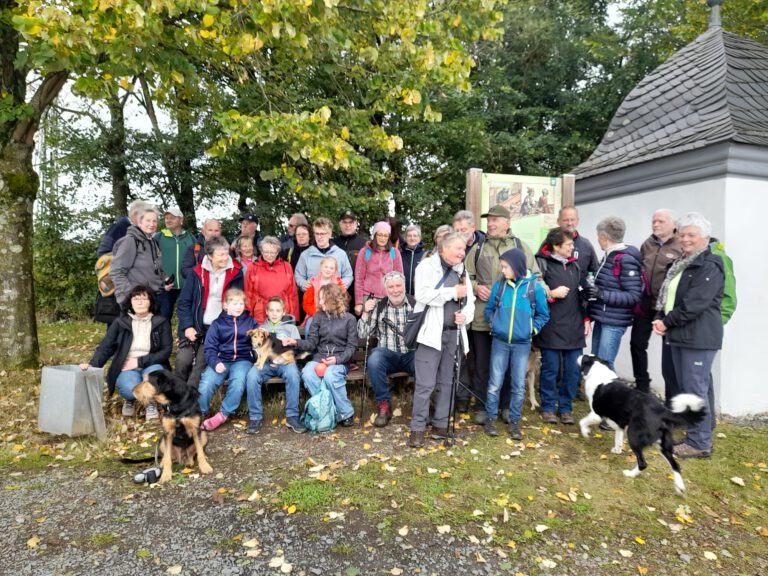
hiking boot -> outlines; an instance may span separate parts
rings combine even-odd
[[[522,434],[520,428],[519,422],[515,421],[509,422],[508,429],[509,437],[514,440],[522,440]]]
[[[346,418],[339,421],[338,425],[342,427],[352,427],[354,424],[354,414],[352,414],[352,415]]]
[[[485,424],[484,427],[485,434],[489,436],[494,437],[498,436],[498,433],[496,423],[494,420],[488,419]]]
[[[689,444],[683,443],[678,445],[674,446],[673,452],[675,456],[683,459],[687,458],[706,459],[711,457],[711,451],[697,449]]]
[[[572,414],[570,413],[561,413],[560,416],[560,422],[565,425],[573,425],[575,422]]]
[[[452,432],[446,427],[438,427],[432,426],[430,437],[435,440],[443,440],[451,438],[459,438],[463,436],[459,431]]]
[[[425,436],[425,431],[411,431],[409,435],[409,439],[408,444],[411,447],[416,448],[420,448],[424,446]]]
[[[484,411],[477,411],[473,416],[472,422],[477,425],[481,426],[485,424],[486,420],[486,415]]]
[[[300,434],[306,432],[307,430],[306,428],[298,417],[293,416],[286,418],[286,426],[290,429],[296,433]]]
[[[384,427],[388,424],[392,417],[392,413],[390,403],[388,400],[382,400],[377,402],[378,406],[378,413],[376,418],[374,421],[374,427]]]
[[[135,414],[135,401],[126,399],[123,403],[122,408],[122,416],[127,417],[133,417]]]
[[[469,404],[468,399],[457,399],[456,402],[456,412],[460,413],[464,413],[468,412],[469,408]]]
[[[150,402],[146,407],[145,413],[145,417],[146,421],[154,420],[159,419],[159,414],[156,402]]]
[[[503,422],[508,424],[510,421],[510,411],[507,407],[501,411],[501,418]]]
[[[550,424],[558,424],[559,422],[558,418],[557,418],[553,412],[543,412],[542,414],[542,418],[545,423]]]
[[[227,420],[227,416],[221,412],[217,412],[214,416],[205,420],[202,425],[202,428],[207,431],[213,431],[221,425]]]
[[[261,430],[262,426],[262,420],[250,420],[246,432],[247,434],[254,435],[258,434]]]

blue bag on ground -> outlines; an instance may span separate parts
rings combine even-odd
[[[302,421],[309,431],[314,432],[326,432],[332,430],[336,427],[336,408],[331,394],[324,379],[320,381],[320,389],[306,402],[302,416]]]

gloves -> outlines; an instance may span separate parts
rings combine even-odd
[[[601,290],[596,286],[589,286],[585,288],[587,299],[590,301],[594,301],[603,300],[603,295]]]

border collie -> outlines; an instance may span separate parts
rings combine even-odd
[[[629,445],[637,460],[636,468],[622,471],[625,476],[634,478],[648,466],[643,454],[643,448],[656,443],[673,470],[675,491],[683,496],[685,487],[679,466],[673,455],[673,432],[675,428],[690,426],[700,421],[705,415],[705,401],[694,394],[680,394],[671,399],[671,410],[652,394],[640,391],[630,386],[611,369],[606,362],[594,355],[582,355],[578,360],[585,383],[585,391],[590,407],[590,413],[580,420],[581,433],[587,439],[590,434],[590,428],[600,423],[603,418],[615,431],[615,443],[610,452],[621,455],[625,432],[628,438]]]

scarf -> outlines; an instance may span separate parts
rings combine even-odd
[[[673,278],[684,271],[691,263],[691,262],[709,247],[706,247],[689,256],[681,256],[673,262],[668,270],[665,278],[659,291],[659,295],[655,307],[656,311],[663,311],[665,307],[667,299],[669,285]]]

